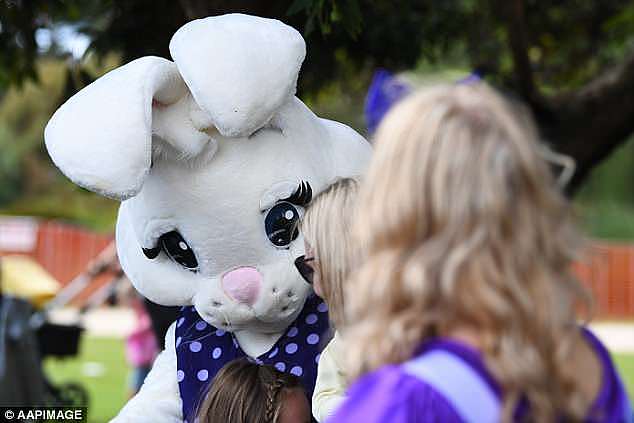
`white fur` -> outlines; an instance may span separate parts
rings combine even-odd
[[[234,332],[242,349],[254,357],[268,350],[300,313],[311,289],[294,268],[294,260],[304,253],[301,235],[286,248],[276,248],[266,236],[264,225],[265,214],[277,199],[289,196],[302,180],[310,183],[316,195],[337,177],[361,175],[370,154],[369,144],[348,126],[316,117],[294,94],[298,69],[304,56],[304,42],[296,31],[278,21],[241,15],[227,15],[190,22],[176,33],[170,46],[176,63],[153,57],[138,59],[109,73],[74,96],[57,111],[46,128],[46,145],[55,163],[74,182],[105,195],[122,199],[116,230],[117,248],[122,267],[137,289],[148,298],[163,305],[194,305],[201,317],[214,326]],[[121,411],[116,421],[177,421],[181,416],[172,328],[167,337],[166,350],[160,355],[141,392]],[[222,274],[241,266],[255,267],[263,277],[258,297],[251,306],[236,302],[224,292],[221,283]],[[197,256],[198,272],[188,271],[161,252],[155,259],[147,259],[141,248],[154,248],[160,235],[177,229]]]
[[[143,57],[114,70],[95,81],[73,96],[57,110],[45,128],[45,140],[48,151],[55,164],[75,183],[103,195],[122,200],[133,197],[140,191],[150,167],[152,151],[152,137],[155,132],[168,142],[178,139],[177,147],[187,144],[205,144],[211,137],[196,129],[190,120],[181,118],[173,128],[167,124],[174,122],[173,113],[154,112],[153,99],[162,104],[162,108],[183,108],[181,98],[188,96],[188,91],[173,62],[157,57]],[[155,117],[162,118],[157,122],[152,122]]]
[[[222,134],[228,136],[241,136],[248,135],[265,124],[279,107],[294,95],[299,70],[305,55],[305,42],[297,31],[279,21],[238,14],[230,14],[191,21],[179,29],[174,35],[170,43],[170,52],[198,104],[209,114],[211,121]]]

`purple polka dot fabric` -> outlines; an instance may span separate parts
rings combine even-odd
[[[183,418],[188,421],[194,421],[196,409],[204,397],[209,385],[220,368],[232,360],[246,356],[231,333],[214,327],[202,320],[193,306],[183,308],[177,322],[176,333],[177,377],[183,408]],[[300,377],[310,400],[313,392],[317,373],[318,357],[322,348],[322,340],[329,332],[329,319],[325,303],[315,295],[311,295],[307,300],[302,312],[270,350],[255,358],[256,363],[271,365],[283,372],[288,372]]]

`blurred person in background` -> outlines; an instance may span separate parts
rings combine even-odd
[[[150,317],[143,304],[143,299],[133,287],[126,277],[120,284],[118,294],[119,304],[131,307],[134,312],[135,318],[135,326],[133,330],[126,338],[125,345],[126,359],[131,368],[131,372],[128,384],[128,397],[131,398],[139,391],[147,375],[150,371],[154,360],[158,353],[158,346],[156,337],[153,330]]]
[[[158,344],[159,350],[163,350],[165,346],[165,336],[169,327],[176,319],[180,307],[172,307],[159,305],[143,297],[140,297],[145,308],[150,318],[151,326]],[[87,272],[92,279],[105,272],[109,272],[118,277],[125,276],[119,262],[117,255],[115,242],[113,242],[99,255],[98,259],[89,264]]]

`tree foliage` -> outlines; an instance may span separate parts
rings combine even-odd
[[[0,87],[36,78],[35,59],[42,55],[61,55],[63,49],[54,43],[44,52],[36,43],[37,30],[71,24],[91,39],[90,51],[101,57],[116,51],[124,62],[147,54],[169,57],[168,43],[175,30],[190,19],[231,12],[240,12],[281,19],[303,32],[309,47],[300,82],[300,94],[313,94],[331,81],[379,67],[397,71],[414,67],[418,63],[451,63],[477,70],[488,80],[526,103],[536,118],[544,136],[555,148],[574,157],[578,163],[578,171],[572,186],[577,186],[591,168],[628,137],[634,129],[634,97],[629,94],[634,88],[634,0],[277,0],[257,1],[235,0],[3,0],[0,7]],[[68,75],[65,95],[71,94],[95,76],[83,69]]]

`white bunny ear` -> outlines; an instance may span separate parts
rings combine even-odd
[[[83,89],[72,97],[57,110],[45,129],[45,141],[47,149],[55,164],[76,184],[106,196],[123,200],[138,194],[151,165],[152,155],[152,104],[154,99],[161,104],[173,103],[187,93],[187,88],[180,77],[173,62],[157,57],[144,57],[131,62],[108,73]]]
[[[176,32],[170,43],[170,52],[197,104],[209,115],[210,125],[214,125],[222,135],[233,137],[249,135],[266,124],[278,109],[295,94],[298,73],[305,56],[305,44],[301,35],[294,29],[277,20],[263,18],[240,14],[230,14],[191,21]]]

